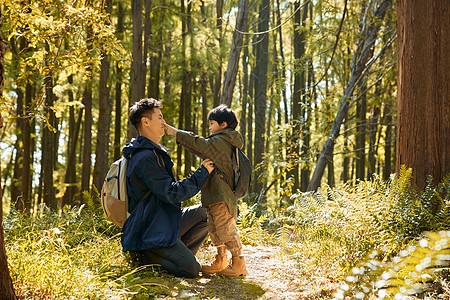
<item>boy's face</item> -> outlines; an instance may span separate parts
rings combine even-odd
[[[227,122],[223,122],[220,124],[218,124],[218,122],[214,120],[209,120],[209,125],[210,123],[209,129],[211,132],[213,134],[220,131],[224,129],[228,126]]]

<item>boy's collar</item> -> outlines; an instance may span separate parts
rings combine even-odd
[[[228,127],[224,129],[214,133],[208,136],[208,138],[216,135],[228,130],[235,130],[235,129]]]

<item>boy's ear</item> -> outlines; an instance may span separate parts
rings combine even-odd
[[[226,121],[223,121],[220,125],[221,128],[224,129],[228,127],[228,125]]]

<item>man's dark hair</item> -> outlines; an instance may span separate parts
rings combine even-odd
[[[238,121],[235,113],[232,109],[228,108],[225,104],[221,104],[215,108],[210,111],[208,115],[208,120],[212,121],[216,121],[219,125],[223,123],[223,122],[227,122],[227,128],[231,128],[234,129],[238,126]]]
[[[130,108],[129,113],[129,120],[138,131],[138,127],[141,122],[142,117],[147,116],[150,118],[153,113],[154,108],[157,108],[162,109],[163,107],[161,102],[153,98],[144,98],[139,101],[134,103],[134,105]]]

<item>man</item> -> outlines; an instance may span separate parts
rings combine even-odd
[[[204,160],[202,164],[190,178],[176,182],[172,170],[173,164],[165,148],[159,144],[161,138],[165,133],[163,116],[161,112],[162,104],[154,99],[142,99],[130,108],[129,119],[139,132],[138,136],[123,148],[123,155],[129,158],[128,168],[126,173],[129,204],[128,210],[131,214],[123,226],[121,240],[124,251],[131,251],[141,265],[152,264],[157,264],[169,272],[177,276],[188,277],[196,277],[202,267],[194,256],[207,235],[206,210],[198,206],[181,209],[180,203],[194,196],[203,186],[214,167],[211,160]],[[150,195],[143,199],[144,195],[150,190]]]

